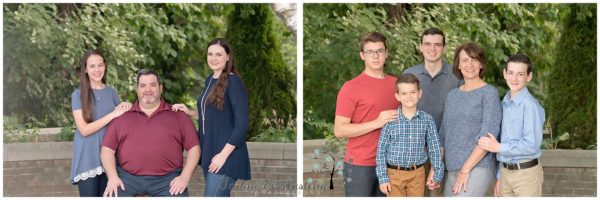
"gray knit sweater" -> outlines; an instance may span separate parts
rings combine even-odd
[[[493,134],[497,139],[500,129],[502,114],[502,109],[498,92],[492,85],[487,84],[483,87],[468,92],[462,91],[458,88],[451,90],[448,94],[445,103],[445,109],[442,123],[439,134],[444,148],[444,157],[446,169],[450,171],[460,170],[463,165],[477,144],[477,141],[480,136],[486,136],[488,132]],[[490,169],[492,173],[496,174],[497,164],[494,153],[487,153],[485,157],[475,166],[478,167],[484,167]]]

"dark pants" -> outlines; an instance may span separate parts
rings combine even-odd
[[[77,182],[77,184],[79,191],[80,197],[102,197],[106,187],[108,179],[105,173],[96,176],[85,180],[81,180]]]
[[[363,166],[353,165],[348,163],[344,163],[343,176],[344,174],[344,183],[345,195],[348,197],[363,197],[367,196],[376,197],[386,197],[379,189],[379,184],[377,179],[375,166]]]
[[[185,197],[189,196],[187,187],[182,194],[171,195],[169,192],[170,187],[170,183],[173,179],[181,174],[181,169],[178,169],[165,175],[161,176],[140,176],[131,174],[127,172],[120,167],[117,167],[118,174],[123,183],[125,187],[125,191],[118,187],[118,197],[133,197],[139,195],[162,196],[181,196]]]
[[[238,179],[222,174],[216,174],[214,173],[208,172],[204,174],[205,182],[205,187],[204,196],[207,197],[229,197],[231,192],[232,188],[237,180]]]

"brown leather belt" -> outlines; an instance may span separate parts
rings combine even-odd
[[[387,164],[387,167],[393,169],[407,171],[412,171],[417,169],[423,166],[423,164],[417,165],[413,165],[409,167],[404,167],[398,166]]]

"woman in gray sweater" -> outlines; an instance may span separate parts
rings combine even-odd
[[[482,78],[486,68],[484,51],[474,43],[468,43],[458,47],[455,52],[453,71],[455,75],[464,80],[465,84],[450,91],[446,98],[444,114],[439,134],[444,148],[445,164],[448,174],[444,191],[444,196],[483,196],[490,187],[495,176],[497,165],[495,161],[495,155],[477,147],[478,137],[483,137],[490,133],[498,137],[502,115],[500,100],[497,90],[491,85],[486,83]]]

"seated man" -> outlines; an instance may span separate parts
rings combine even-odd
[[[109,125],[102,143],[101,156],[102,164],[108,177],[108,183],[103,197],[118,196],[128,197],[146,194],[152,196],[188,196],[187,186],[199,160],[200,154],[199,142],[193,122],[182,112],[171,111],[171,106],[161,98],[162,86],[156,72],[148,69],[141,69],[137,75],[137,85],[136,90],[138,99],[130,110],[112,121]],[[183,162],[183,148],[188,152],[185,164]],[[118,165],[115,164],[115,153]]]

